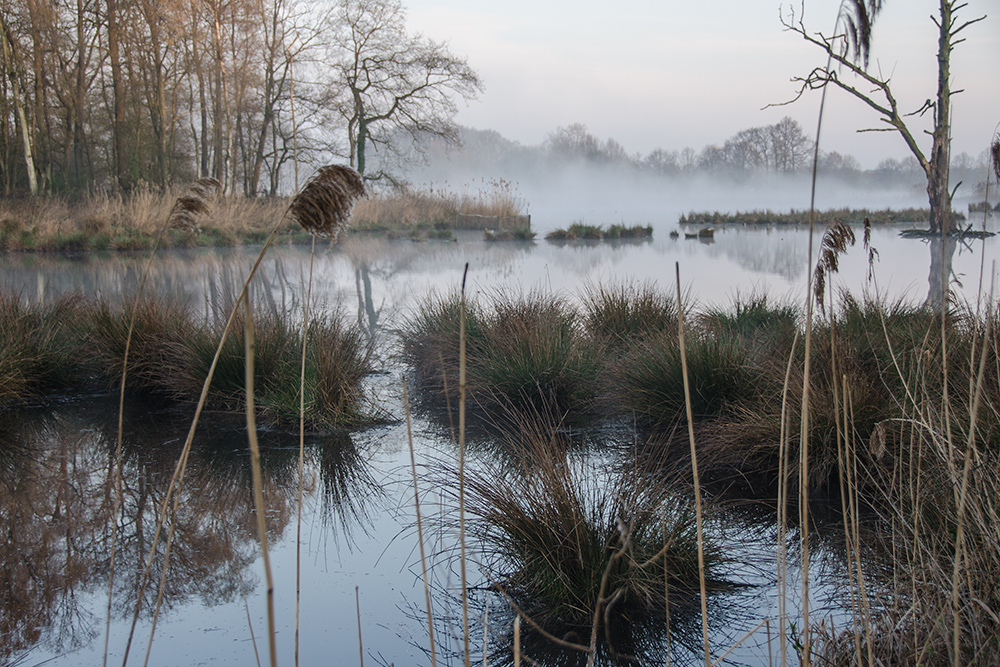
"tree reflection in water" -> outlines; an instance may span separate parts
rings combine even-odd
[[[117,407],[103,397],[47,410],[9,411],[0,418],[0,523],[5,534],[0,543],[0,664],[36,646],[59,654],[91,644],[102,634],[110,564],[112,530],[117,531],[112,619],[127,619],[134,611],[159,512],[188,426],[185,414],[134,403],[126,407],[121,484],[123,499],[119,515],[113,518],[115,486],[113,473],[117,436]],[[209,607],[250,595],[260,582],[252,566],[259,556],[246,437],[240,420],[213,415],[196,437],[180,499],[163,602],[164,610],[196,600]],[[370,505],[381,491],[348,434],[308,436],[306,466],[307,494],[320,489],[325,523],[334,534],[350,535],[358,524],[365,530]],[[261,436],[265,502],[270,540],[280,541],[295,520],[298,491],[298,436],[265,431]],[[151,614],[163,560],[162,539],[141,607],[144,616]]]

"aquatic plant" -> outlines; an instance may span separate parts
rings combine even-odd
[[[40,304],[25,301],[15,293],[4,291],[0,293],[0,405],[19,403],[44,396],[49,392],[81,380],[81,333],[77,327],[80,310],[80,298],[70,295],[63,296],[51,304]]]
[[[523,422],[506,448],[507,462],[466,471],[468,531],[473,544],[472,551],[494,587],[517,606],[518,612],[551,634],[561,636],[571,628],[584,638],[613,618],[631,618],[652,612],[662,613],[665,606],[699,590],[698,544],[693,503],[683,484],[627,464],[610,471],[606,465],[569,452],[549,421],[534,423]],[[723,557],[716,544],[705,545],[706,571],[710,589],[722,586],[716,574]],[[443,492],[454,493],[454,484],[446,481],[458,471],[443,463]]]
[[[616,285],[589,285],[585,287],[582,303],[584,327],[588,333],[610,351],[620,353],[636,343],[653,334],[664,334],[676,336],[677,326],[677,307],[675,301],[650,282],[644,283],[627,282]]]
[[[669,334],[657,334],[638,344],[614,364],[610,372],[611,402],[618,411],[634,414],[656,428],[668,428],[684,421],[685,404],[684,381],[680,348],[675,337]],[[691,390],[691,409],[694,420],[716,416],[754,397],[757,387],[748,368],[748,348],[730,339],[719,339],[691,331],[687,345],[687,374]]]

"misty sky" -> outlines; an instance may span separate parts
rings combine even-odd
[[[773,123],[788,114],[814,135],[820,94],[815,92],[790,106],[760,110],[768,104],[791,100],[797,89],[790,79],[824,63],[819,50],[781,28],[777,0],[620,0],[616,2],[581,0],[405,0],[411,29],[435,40],[447,40],[454,53],[465,56],[485,81],[486,92],[459,112],[458,123],[480,129],[496,129],[508,138],[528,145],[539,144],[554,128],[580,122],[601,139],[616,138],[629,153],[647,153],[657,147],[674,150],[720,143],[741,129]],[[1000,0],[971,0],[958,18],[989,17],[963,32],[968,41],[955,47],[952,62],[953,88],[967,91],[953,98],[953,151],[977,155],[987,147],[1000,119]],[[870,69],[892,73],[894,94],[903,112],[915,110],[936,91],[936,28],[929,18],[937,10],[938,0],[888,0],[875,28]],[[859,133],[855,130],[879,126],[875,112],[831,88],[820,147],[854,155],[864,167],[873,167],[884,157],[905,158],[909,153],[898,133]],[[840,0],[805,0],[805,25],[811,32],[831,33]]]

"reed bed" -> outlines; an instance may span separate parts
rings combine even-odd
[[[205,191],[205,198],[210,201],[212,212],[194,224],[176,225],[174,229],[162,230],[163,222],[171,218],[177,203],[189,197],[191,189],[193,185],[173,187],[163,191],[146,186],[138,187],[126,196],[101,192],[75,199],[56,197],[25,199],[6,199],[0,202],[0,251],[40,251],[83,252],[97,250],[150,250],[158,240],[161,248],[263,244],[277,220],[279,240],[304,244],[311,238],[308,231],[284,214],[291,201],[288,197],[247,197]],[[403,188],[381,192],[362,200],[353,208],[351,229],[362,231],[390,231],[407,236],[414,234],[421,238],[452,229],[459,214],[519,219],[528,206],[517,190],[515,183],[493,178],[457,193],[442,188],[422,190]]]
[[[431,228],[438,223],[452,228],[460,215],[470,215],[505,218],[519,218],[527,209],[527,203],[518,193],[516,184],[502,179],[485,179],[474,185],[475,191],[470,191],[467,186],[458,192],[451,190],[447,184],[436,187],[432,185],[425,189],[418,189],[401,186],[361,201],[355,206],[353,227],[359,230],[393,230],[422,226]]]
[[[787,213],[780,213],[767,209],[733,213],[711,212],[693,212],[679,217],[680,225],[714,225],[727,224],[750,225],[807,225],[810,220],[810,210],[798,211],[794,209]],[[912,208],[896,210],[888,209],[877,210],[842,208],[813,212],[813,222],[818,225],[824,225],[837,223],[862,224],[866,219],[872,224],[918,223],[929,220],[929,210]],[[964,213],[956,212],[956,219],[965,220]]]
[[[468,308],[469,392],[480,405],[531,408],[547,405],[550,413],[580,418],[629,417],[654,433],[674,434],[664,448],[679,447],[681,436],[673,429],[686,421],[682,369],[676,333],[677,307],[653,285],[588,286],[576,307],[559,298],[535,294],[515,299],[500,295]],[[949,377],[949,412],[954,419],[968,421],[973,383],[969,359],[985,329],[986,317],[963,307],[947,310],[943,329],[940,316],[922,305],[841,294],[831,301],[831,312],[814,324],[810,386],[810,486],[830,490],[836,481],[838,433],[844,428],[843,407],[845,394],[852,398],[850,437],[856,448],[876,438],[900,415],[915,377],[926,391],[941,393]],[[763,294],[737,295],[730,308],[711,307],[690,313],[687,349],[692,415],[707,472],[735,471],[767,482],[762,489],[776,482],[783,409],[785,429],[799,418],[802,400],[802,315],[790,304],[770,302]],[[402,332],[404,360],[413,368],[427,399],[441,400],[445,377],[452,389],[456,388],[459,300],[453,297],[427,299]],[[981,415],[981,436],[990,448],[1000,449],[1000,423],[992,413]],[[1000,383],[995,372],[983,380],[983,400],[990,406],[1000,405]],[[951,353],[945,359],[940,353],[942,330]]]
[[[1000,448],[997,439],[998,412],[994,385],[1000,373],[996,335],[997,311],[993,306],[982,328],[973,333],[978,344],[966,349],[937,341],[938,354],[959,357],[964,374],[951,365],[943,370],[939,359],[931,359],[899,377],[905,391],[897,416],[879,424],[867,448],[856,451],[851,440],[845,441],[844,468],[848,488],[878,488],[869,501],[876,529],[868,541],[884,565],[872,569],[872,587],[883,603],[864,615],[856,628],[823,634],[819,653],[834,664],[988,665],[1000,663]]]
[[[94,386],[117,387],[124,369],[126,343],[131,335],[127,374],[128,390],[171,401],[190,402],[196,400],[213,357],[229,303],[214,304],[214,311],[206,316],[195,316],[188,307],[165,297],[148,295],[117,302],[66,296],[49,305],[37,306],[9,293],[0,294],[0,406],[41,400],[61,390],[87,391]],[[347,325],[336,313],[312,316],[306,348],[306,417],[313,424],[327,426],[352,426],[378,419],[381,411],[370,402],[360,386],[373,369],[373,345],[358,327]],[[274,423],[294,424],[299,414],[299,375],[303,333],[291,314],[262,302],[255,304],[253,314],[256,324],[257,409],[260,417]],[[211,408],[228,411],[242,411],[245,391],[243,333],[237,332],[227,340],[217,366],[208,399]]]

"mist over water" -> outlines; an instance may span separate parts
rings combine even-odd
[[[624,224],[652,224],[655,231],[668,231],[674,227],[680,215],[695,212],[734,213],[738,211],[767,210],[781,212],[809,210],[811,174],[805,171],[787,173],[759,172],[739,177],[699,172],[669,176],[612,165],[597,165],[580,162],[556,164],[531,160],[522,163],[508,159],[497,165],[482,165],[471,168],[440,158],[409,173],[408,178],[417,187],[474,192],[491,178],[501,178],[514,184],[532,218],[533,228],[541,235],[576,222],[597,225]],[[927,208],[926,184],[917,176],[904,183],[881,184],[846,180],[830,174],[820,174],[817,182],[816,209],[852,208],[885,209]],[[964,211],[967,201],[960,190],[955,202],[956,210]],[[915,221],[920,226],[926,227],[926,221]],[[964,194],[971,196],[971,190],[966,186]]]

